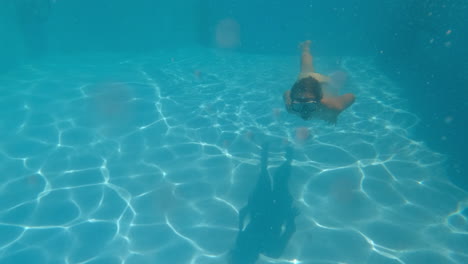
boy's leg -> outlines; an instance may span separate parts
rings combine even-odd
[[[306,40],[300,44],[301,54],[301,73],[305,73],[314,72],[313,64],[313,60],[312,56],[310,52],[310,46],[311,42],[310,40]]]

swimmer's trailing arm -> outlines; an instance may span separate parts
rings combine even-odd
[[[247,204],[246,206],[242,208],[239,212],[239,221],[238,225],[239,231],[242,231],[244,226],[244,220],[246,216],[247,215],[249,210],[249,206]]]
[[[334,113],[334,112],[332,113],[328,116],[326,120],[329,124],[336,125],[337,121],[337,120],[339,113]]]
[[[290,91],[288,90],[284,92],[283,97],[285,105],[285,107],[287,111],[288,112],[292,112],[291,106]]]
[[[283,236],[289,239],[289,238],[296,230],[295,219],[300,213],[299,209],[293,206],[291,209],[289,217],[286,219],[285,226],[285,230],[283,234]]]
[[[269,143],[266,142],[262,144],[261,161],[261,169],[262,171],[266,171],[268,166],[268,157]]]

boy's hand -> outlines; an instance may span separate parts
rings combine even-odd
[[[333,125],[336,125],[337,121],[338,114],[337,113],[333,113],[333,114],[329,116],[330,117],[326,120],[329,124]]]
[[[320,118],[325,121],[329,124],[334,125],[336,125],[338,116],[340,112],[339,111],[329,110]]]

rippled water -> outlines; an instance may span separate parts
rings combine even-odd
[[[428,149],[423,142],[413,141],[410,132],[419,119],[406,110],[406,102],[392,82],[375,69],[371,60],[364,58],[343,58],[342,67],[351,77],[344,91],[356,93],[356,103],[341,114],[337,126],[332,126],[320,121],[306,122],[285,113],[281,94],[293,84],[298,71],[298,57],[245,55],[200,49],[187,49],[157,53],[150,56],[125,56],[103,55],[51,59],[40,65],[29,65],[0,78],[0,178],[0,263],[224,263],[236,239],[239,209],[245,205],[259,174],[261,143],[270,142],[269,170],[273,172],[284,162],[285,149],[291,145],[294,150],[289,189],[301,214],[295,219],[297,228],[280,260],[261,256],[258,263],[468,263],[466,252],[468,243],[467,194],[449,182],[444,170],[445,157]],[[317,69],[328,75],[335,64],[334,58],[316,58]]]

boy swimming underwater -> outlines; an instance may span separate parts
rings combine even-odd
[[[310,47],[311,41],[308,40],[301,43],[301,71],[297,80],[291,89],[286,91],[283,96],[286,108],[288,112],[300,116],[303,120],[318,119],[324,120],[330,123],[335,124],[340,113],[354,103],[355,97],[353,94],[349,93],[342,95],[338,95],[337,87],[332,87],[330,78],[321,74],[314,72],[313,59],[310,53]]]

